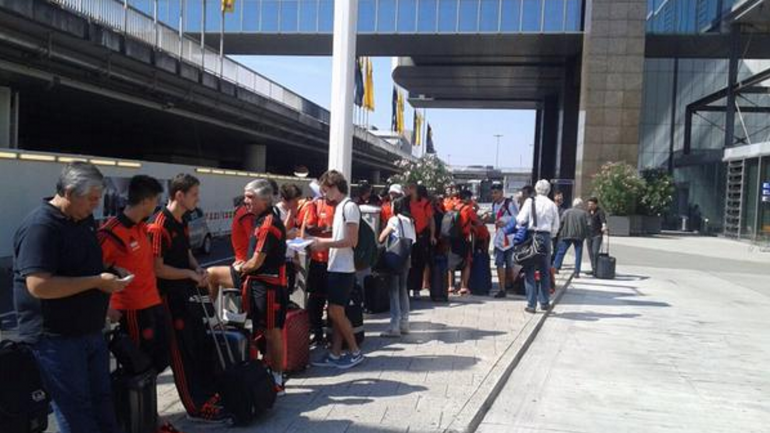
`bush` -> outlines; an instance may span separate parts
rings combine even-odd
[[[449,170],[441,159],[434,154],[427,154],[417,160],[413,161],[403,159],[397,162],[397,166],[401,169],[401,173],[395,175],[389,178],[388,182],[392,184],[397,183],[404,185],[414,183],[423,185],[428,189],[431,194],[442,193],[449,184],[453,183],[453,178]]]
[[[604,164],[598,173],[593,177],[594,195],[598,197],[602,206],[606,212],[612,215],[623,216],[635,214],[645,190],[645,181],[638,174],[636,168],[626,163],[619,163],[612,162]]]
[[[639,211],[645,215],[652,216],[658,216],[667,212],[672,204],[675,190],[673,179],[666,170],[660,169],[648,169],[642,171],[642,177],[645,181],[645,189],[640,201]]]

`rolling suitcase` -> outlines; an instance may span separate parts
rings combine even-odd
[[[490,259],[488,252],[484,251],[478,251],[473,254],[469,284],[469,288],[473,295],[488,296],[491,289],[492,283]]]
[[[153,368],[142,373],[136,374],[130,374],[118,368],[111,376],[115,411],[118,424],[124,433],[154,433],[158,429],[157,406],[157,374]]]
[[[448,302],[447,273],[448,275],[448,260],[446,255],[436,255],[433,261],[433,265],[431,269],[430,288],[430,297],[433,302]]]
[[[600,251],[596,260],[597,264],[594,277],[601,279],[614,279],[616,275],[616,259],[610,255],[609,240],[609,235],[607,235],[606,240],[603,244],[604,246]]]
[[[223,324],[216,313],[212,317],[208,311],[205,299],[200,290],[196,286],[196,290],[202,311],[203,319],[209,329],[207,334],[213,338],[214,351],[219,361],[220,373],[216,375],[218,389],[224,409],[232,415],[235,426],[247,426],[265,411],[273,407],[276,399],[276,389],[272,376],[261,362],[253,359],[245,359],[250,345],[246,343],[243,355],[238,344],[242,341],[240,337],[228,330],[222,331]],[[236,344],[230,344],[234,339]],[[219,329],[215,329],[215,324]]]
[[[305,370],[309,364],[310,354],[310,330],[309,315],[307,310],[300,308],[297,304],[290,303],[282,333],[284,347],[282,372],[291,373]],[[272,365],[269,355],[267,352],[265,358],[268,365]]]
[[[390,300],[389,293],[391,280],[394,276],[386,274],[374,273],[364,278],[364,308],[366,313],[373,314],[387,312],[390,308]]]

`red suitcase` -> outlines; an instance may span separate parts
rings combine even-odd
[[[284,346],[284,352],[283,356],[284,360],[283,371],[288,373],[302,371],[309,365],[310,353],[310,330],[309,315],[307,311],[294,304],[290,304],[282,334]],[[269,356],[266,356],[266,361],[270,366],[271,362]]]

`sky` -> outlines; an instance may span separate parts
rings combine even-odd
[[[453,165],[496,165],[496,133],[504,136],[500,138],[499,167],[531,167],[534,132],[535,112],[530,110],[466,110],[432,109],[426,112],[427,121],[432,127],[435,147],[442,160]],[[279,84],[328,109],[330,105],[331,83],[331,57],[233,56],[234,60],[242,63]],[[369,124],[381,129],[390,129],[391,120],[391,102],[393,81],[391,77],[391,58],[373,58],[373,75],[375,86],[375,112],[370,114]],[[407,129],[412,129],[413,109],[407,103],[404,117]]]

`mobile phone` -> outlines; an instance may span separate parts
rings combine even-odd
[[[135,277],[135,275],[134,274],[130,274],[122,278],[119,278],[118,281],[122,283],[129,283],[133,281]]]

